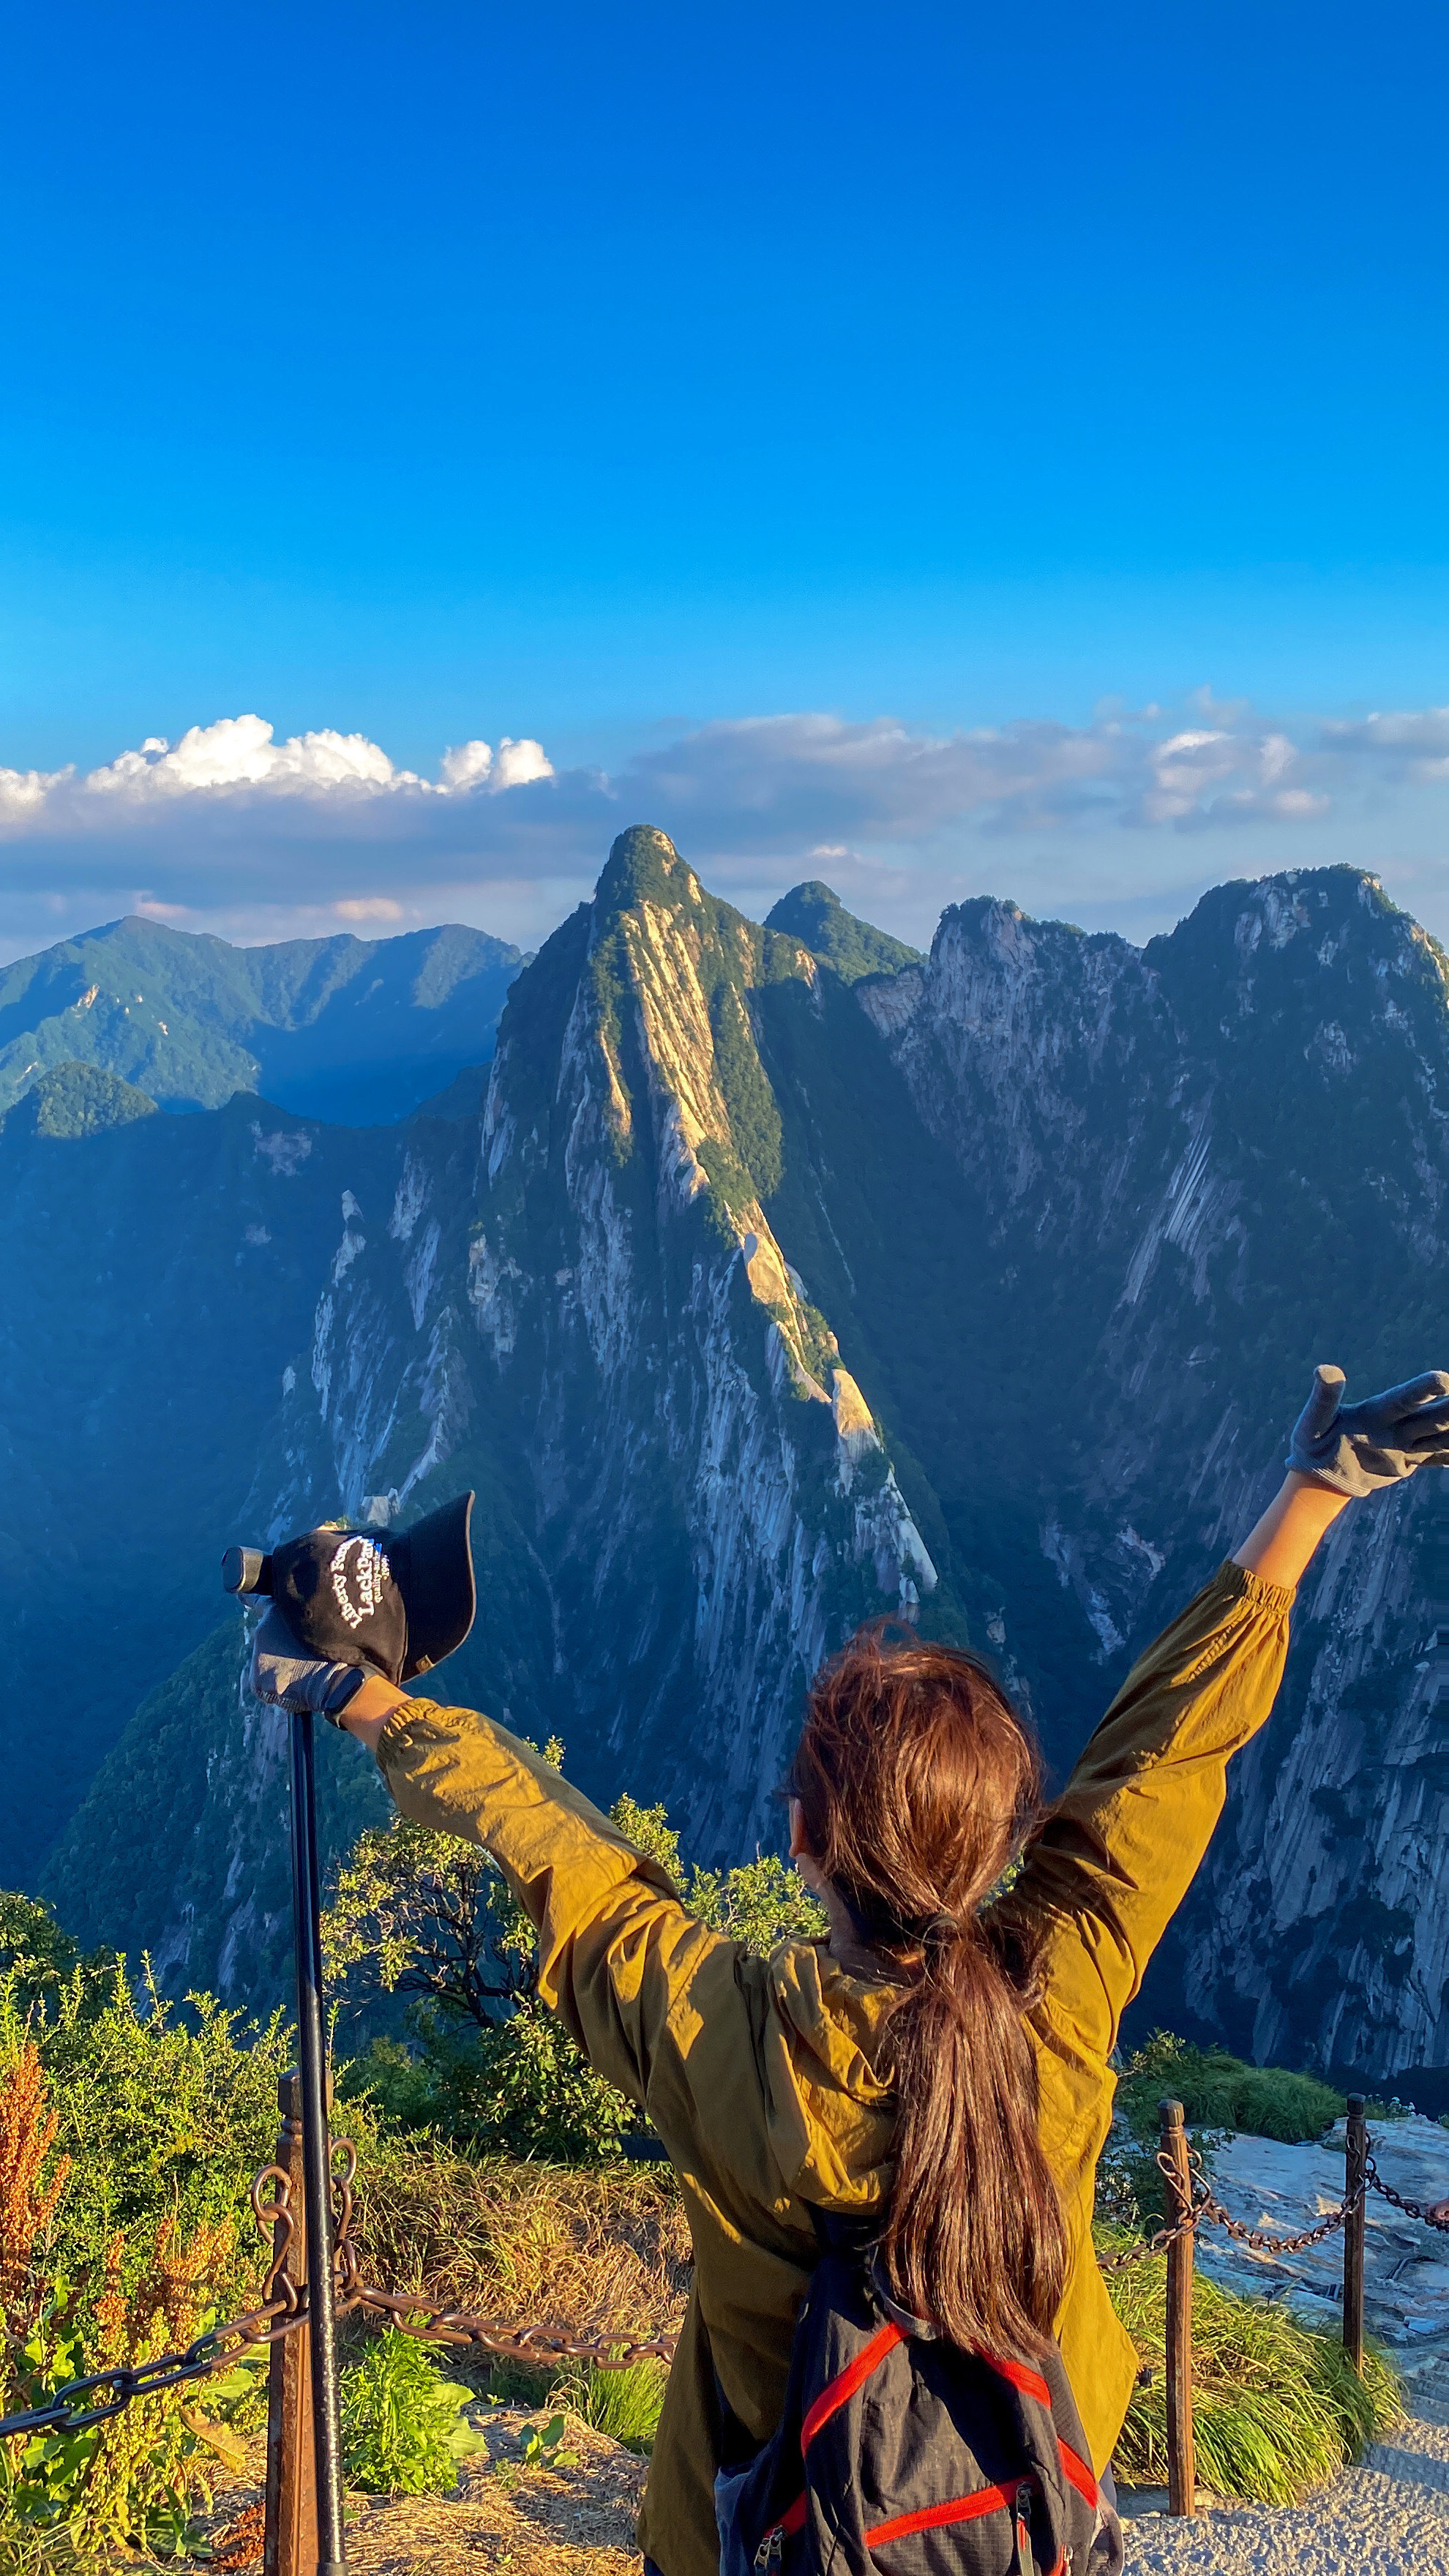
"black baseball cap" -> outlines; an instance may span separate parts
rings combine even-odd
[[[364,1661],[396,1685],[432,1669],[464,1641],[476,1615],[476,1587],[469,1539],[474,1493],[469,1491],[404,1530],[323,1526],[284,1543],[265,1558],[250,1550],[230,1550],[222,1571],[226,1589],[270,1593],[300,1647],[322,1660]]]

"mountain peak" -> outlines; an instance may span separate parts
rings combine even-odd
[[[156,1103],[143,1091],[93,1063],[70,1059],[43,1073],[11,1113],[17,1124],[40,1138],[72,1140],[96,1134],[156,1114]]]
[[[874,973],[898,973],[902,968],[921,962],[921,952],[851,914],[827,883],[814,879],[795,886],[778,901],[767,916],[766,927],[798,940],[816,958],[830,965],[848,984]]]
[[[674,905],[682,899],[700,901],[699,881],[667,835],[655,826],[635,825],[616,836],[595,889],[595,918],[600,927],[642,902],[651,901]]]

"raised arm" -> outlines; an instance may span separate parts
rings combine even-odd
[[[484,1846],[492,1853],[539,1935],[539,1993],[558,2013],[600,2074],[672,2126],[689,2119],[668,2034],[671,2013],[702,1977],[732,1993],[734,1946],[711,1933],[684,1909],[667,1876],[544,1758],[497,1723],[472,1711],[406,1696],[375,1677],[363,1683],[340,1722],[373,1750],[395,1804],[412,1820]],[[663,2059],[670,2060],[671,2105],[658,2101],[656,2080]]]
[[[1349,1496],[1291,1469],[1273,1500],[1230,1560],[1272,1586],[1293,1592],[1324,1534],[1348,1503]]]
[[[1449,1374],[1435,1372],[1358,1405],[1344,1406],[1342,1372],[1320,1367],[1308,1403],[1294,1428],[1285,1483],[1232,1558],[1136,1664],[1087,1747],[1001,1911],[1043,1940],[1044,1996],[1038,2019],[1043,2044],[1062,2067],[1080,2073],[1069,2088],[1081,2113],[1088,2088],[1100,2086],[1124,2009],[1136,1994],[1149,1959],[1200,1866],[1223,1805],[1229,1759],[1267,1720],[1282,1676],[1293,1591],[1325,1531],[1350,1500],[1373,1493],[1424,1465],[1449,1463]]]

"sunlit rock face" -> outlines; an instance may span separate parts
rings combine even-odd
[[[1443,1260],[1449,1036],[1442,955],[1367,877],[1339,868],[1220,888],[1145,951],[982,900],[947,911],[927,960],[891,947],[809,887],[762,929],[711,896],[662,833],[637,828],[617,841],[596,891],[513,984],[484,1100],[356,1134],[235,1103],[173,1189],[164,1119],[87,1142],[93,1221],[150,1175],[155,1232],[127,1295],[136,1351],[177,1338],[229,1263],[255,1282],[257,1376],[229,1321],[239,1383],[207,1416],[203,1348],[187,1419],[165,1425],[190,1510],[257,1539],[336,1513],[384,1526],[474,1484],[480,1617],[445,1686],[535,1738],[562,1737],[570,1770],[595,1794],[664,1798],[701,1859],[778,1841],[780,1783],[810,1671],[863,1618],[890,1613],[987,1650],[1036,1719],[1059,1777],[1137,1653],[1239,1539],[1272,1489],[1315,1360],[1337,1359],[1363,1391],[1449,1356]],[[1265,2052],[1389,2076],[1449,2063],[1437,1883],[1449,1786],[1437,1634],[1449,1631],[1449,1497],[1426,1476],[1383,1505],[1352,1508],[1306,1585],[1279,1713],[1241,1761],[1208,1867],[1157,1967],[1142,2011]],[[276,1966],[272,1799],[227,1788],[239,1741],[233,1641],[193,1689],[190,1759],[209,1801],[178,1799],[136,1857],[133,1734],[101,1779],[53,1867],[55,1891],[89,1937],[151,1938],[173,1979],[259,1992]],[[34,1228],[58,1171],[5,1130]],[[175,1547],[155,1478],[147,1544]],[[329,1831],[356,1821],[339,1771]]]
[[[807,1675],[862,1615],[914,1606],[937,1582],[863,1397],[842,1368],[834,1334],[777,1243],[764,1203],[780,1179],[780,1123],[751,1024],[754,990],[788,978],[810,995],[818,972],[808,951],[715,903],[661,833],[635,829],[617,841],[594,902],[566,924],[521,981],[503,1024],[467,1196],[441,1170],[430,1190],[417,1159],[406,1169],[370,1270],[360,1254],[321,1305],[310,1385],[297,1388],[301,1471],[275,1500],[279,1526],[332,1484],[355,1511],[404,1511],[424,1481],[504,1480],[535,1590],[539,1664],[529,1695],[539,1723],[564,1736],[582,1773],[665,1794],[698,1849],[730,1854],[776,1836],[776,1801]],[[476,1458],[475,1423],[496,1448]]]

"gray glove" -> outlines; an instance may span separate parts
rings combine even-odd
[[[261,1701],[278,1705],[293,1714],[314,1713],[336,1721],[367,1677],[366,1668],[310,1657],[300,1648],[281,1611],[273,1603],[261,1620],[254,1639],[247,1681],[252,1692]]]
[[[1421,1465],[1449,1465],[1449,1373],[1434,1370],[1355,1404],[1343,1405],[1344,1373],[1335,1366],[1319,1365],[1311,1395],[1293,1430],[1287,1466],[1349,1497],[1361,1497],[1410,1475]]]

